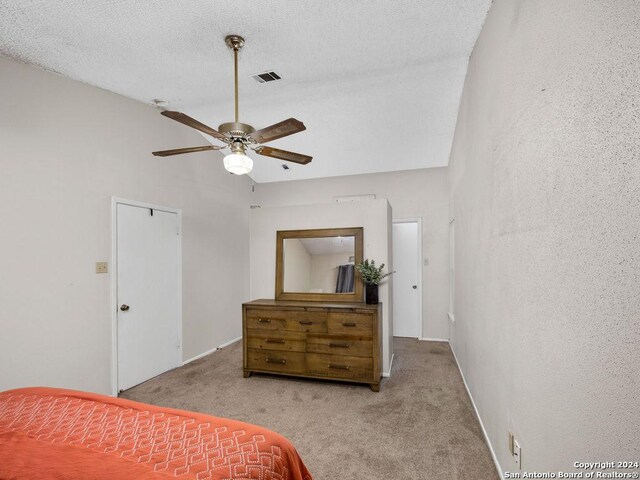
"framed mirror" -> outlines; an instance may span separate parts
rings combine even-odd
[[[354,265],[363,261],[363,227],[350,228],[277,231],[276,248],[276,287],[275,298],[279,300],[351,302],[363,302],[363,284],[360,276],[355,270]]]

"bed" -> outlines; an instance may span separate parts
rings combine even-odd
[[[164,408],[127,400],[78,391],[38,387],[0,392],[0,479],[91,479],[152,480],[173,478],[186,479],[210,479],[313,480],[291,442],[278,434],[252,424],[180,410]]]

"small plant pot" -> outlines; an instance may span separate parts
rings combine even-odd
[[[371,284],[365,284],[365,300],[366,304],[370,304],[374,305],[378,304],[378,297],[379,285]]]

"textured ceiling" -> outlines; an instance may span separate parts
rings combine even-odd
[[[153,0],[142,2],[119,0],[52,2],[48,0],[1,0],[0,5],[0,53],[150,104],[155,99],[167,100],[169,109],[183,111],[216,128],[219,124],[233,120],[233,58],[222,39],[231,32],[245,36],[247,43],[240,56],[240,120],[259,128],[293,116],[306,123],[307,131],[270,143],[274,146],[314,156],[313,162],[306,166],[293,165],[288,172],[280,168],[283,162],[256,155],[253,176],[257,182],[263,182],[443,166],[447,164],[467,62],[492,0],[443,0],[271,1]],[[274,69],[283,80],[259,85],[248,75]],[[158,145],[158,149],[185,147],[190,145]],[[207,155],[219,160],[217,153],[199,154],[206,161]]]

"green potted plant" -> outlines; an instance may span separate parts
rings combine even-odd
[[[383,263],[378,267],[377,267],[374,260],[365,259],[364,262],[355,265],[355,269],[360,273],[365,284],[365,300],[367,304],[378,304],[378,287],[382,280],[396,272],[381,273],[386,265]]]

